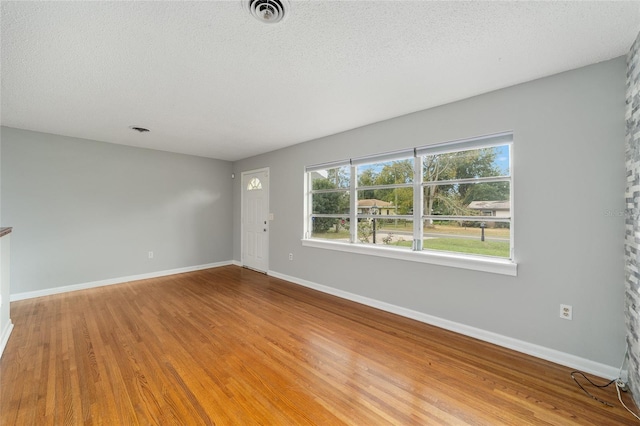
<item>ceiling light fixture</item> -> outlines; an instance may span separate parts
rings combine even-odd
[[[146,128],[135,126],[130,126],[130,129],[137,131],[141,133],[149,132],[150,130]]]
[[[255,18],[264,23],[276,23],[282,21],[288,14],[289,5],[288,0],[243,0],[243,4]]]

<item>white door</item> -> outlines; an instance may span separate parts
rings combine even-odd
[[[261,169],[242,173],[242,184],[243,188],[242,195],[242,265],[262,272],[267,272],[268,268],[269,233],[269,169]]]

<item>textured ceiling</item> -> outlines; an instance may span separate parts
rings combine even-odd
[[[235,160],[501,88],[626,54],[640,29],[640,2],[439,2],[417,1],[292,1],[288,18],[277,24],[259,23],[237,0],[198,2],[2,2],[1,33],[1,123],[6,126],[228,160]],[[132,132],[130,125],[151,128],[149,133]]]

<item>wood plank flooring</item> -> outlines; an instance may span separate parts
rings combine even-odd
[[[639,424],[619,405],[614,387],[593,393],[615,405],[610,408],[586,396],[570,378],[571,369],[318,292],[242,268],[231,266],[15,302],[10,305],[15,326],[0,363],[0,425],[339,425],[503,425],[612,425]],[[632,404],[629,395],[624,395],[627,405]]]

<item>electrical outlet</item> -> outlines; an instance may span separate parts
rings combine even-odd
[[[293,259],[293,253],[289,253],[289,257],[288,255],[290,261],[294,260]]]
[[[149,259],[153,259],[154,255],[153,251],[149,251],[148,253],[148,257]]]
[[[568,320],[572,320],[572,307],[571,305],[567,305],[561,304],[560,307],[560,318],[562,318]]]

